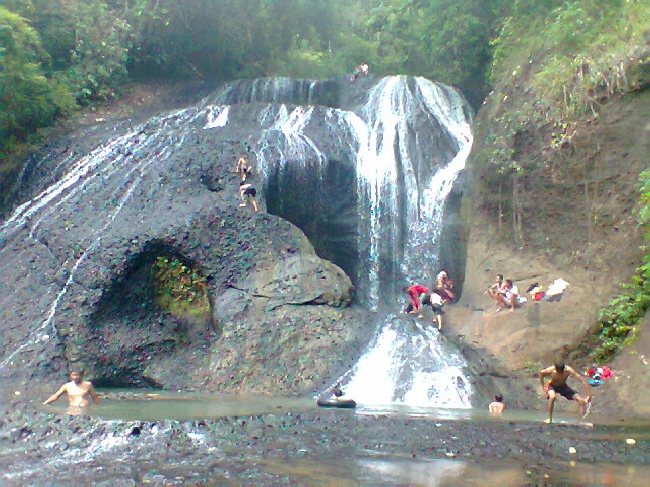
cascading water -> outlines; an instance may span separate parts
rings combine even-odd
[[[354,124],[360,147],[357,160],[361,221],[365,223],[365,230],[360,232],[360,249],[367,249],[368,254],[360,259],[366,262],[370,303],[392,302],[393,309],[399,309],[403,298],[398,296],[395,288],[405,284],[432,281],[438,266],[439,256],[437,250],[445,200],[457,175],[463,169],[471,148],[472,136],[470,126],[463,109],[464,101],[455,91],[418,77],[412,86],[405,77],[384,78],[371,92],[363,113],[368,126]],[[372,344],[356,366],[341,379],[346,394],[363,404],[382,405],[396,403],[415,406],[469,407],[469,382],[463,373],[464,360],[445,345],[438,331],[393,313],[386,315]],[[424,169],[432,156],[418,150],[424,136],[413,132],[409,126],[414,113],[426,114],[455,140],[457,147],[456,155],[445,165],[429,172]]]
[[[118,226],[121,238],[138,245],[140,239],[165,233],[161,226],[185,226],[190,217],[210,206],[214,197],[206,191],[195,191],[196,175],[184,164],[184,145],[210,131],[225,129],[243,121],[251,130],[244,141],[254,152],[257,172],[265,177],[262,194],[269,210],[294,222],[313,240],[315,248],[329,248],[334,260],[351,275],[357,288],[359,301],[380,316],[375,336],[357,365],[341,378],[345,392],[362,404],[373,405],[400,403],[421,406],[468,407],[470,393],[469,382],[463,375],[464,360],[443,341],[437,330],[399,314],[406,300],[399,288],[415,281],[430,283],[439,265],[438,244],[445,200],[470,151],[471,139],[466,104],[455,90],[420,78],[400,76],[380,79],[370,91],[363,105],[339,101],[337,93],[349,89],[330,82],[281,79],[249,80],[232,83],[194,107],[159,116],[99,144],[85,156],[50,154],[41,163],[55,170],[57,180],[17,208],[0,227],[0,254],[13,252],[12,242],[42,243],[57,251],[75,248],[53,268],[46,292],[39,294],[38,313],[28,337],[12,333],[0,361],[0,372],[10,367],[19,354],[47,341],[58,331],[60,301],[70,310],[69,288],[92,272],[104,272],[90,265],[99,252],[111,253],[105,242]],[[141,219],[141,210],[153,202],[167,214],[164,222]],[[71,225],[77,207],[91,204],[98,218]],[[330,258],[325,249],[320,255]],[[39,162],[30,170],[38,171]],[[26,279],[40,279],[28,274]]]
[[[367,405],[400,403],[417,406],[469,407],[470,383],[463,373],[464,360],[443,342],[438,332],[397,314],[404,299],[399,290],[406,283],[432,281],[439,264],[438,245],[445,201],[457,176],[463,169],[471,148],[472,136],[467,113],[467,104],[455,90],[421,78],[385,77],[372,89],[364,106],[358,111],[318,107],[328,121],[327,127],[319,127],[318,139],[327,139],[330,152],[350,154],[356,168],[357,258],[356,283],[360,299],[373,310],[390,309],[379,322],[377,334],[359,363],[340,379],[346,394]],[[306,184],[311,191],[304,198],[324,193],[323,176],[330,159],[315,140],[317,130],[310,126],[315,106],[289,107],[282,105],[278,108],[267,107],[261,117],[266,128],[256,146],[256,155],[268,180],[275,174],[280,191],[294,195]],[[285,99],[292,90],[284,83],[273,82],[275,93],[271,99]],[[255,86],[247,91],[253,101],[260,101],[259,93],[273,93],[272,88]],[[314,88],[301,86],[307,102],[313,101]],[[284,197],[279,195],[278,212],[283,216]],[[219,100],[228,100],[230,92]],[[304,228],[298,218],[295,224]]]

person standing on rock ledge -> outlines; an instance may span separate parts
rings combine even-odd
[[[57,400],[62,394],[67,393],[69,401],[69,405],[73,407],[86,407],[91,404],[91,400],[96,404],[101,404],[101,399],[97,393],[93,385],[90,381],[83,380],[84,370],[76,369],[78,370],[71,370],[70,375],[71,381],[61,386],[60,389],[43,403],[45,405],[49,404]]]
[[[576,372],[573,368],[562,363],[555,363],[554,365],[541,370],[539,373],[540,382],[548,400],[548,417],[545,423],[551,423],[555,399],[557,394],[564,396],[568,400],[572,400],[577,402],[580,406],[579,413],[580,419],[584,420],[590,409],[592,396],[591,389],[587,379]],[[567,379],[572,376],[577,379],[583,384],[586,394],[586,398],[584,398],[570,387],[566,384]],[[550,381],[545,382],[544,378],[551,375]]]

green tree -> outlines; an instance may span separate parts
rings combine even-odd
[[[46,78],[57,80],[64,80],[69,83],[75,97],[79,103],[86,104],[93,100],[112,98],[116,96],[117,88],[127,75],[126,62],[131,40],[130,33],[130,26],[107,2],[100,0],[71,1],[63,0],[9,0],[16,12],[29,19],[32,25],[37,31],[42,42],[42,46],[49,54],[47,62],[41,65]]]
[[[55,115],[61,113],[66,114],[74,105],[65,83],[60,83],[55,80],[48,82],[41,65],[49,63],[49,55],[42,49],[39,35],[29,24],[27,20],[3,7],[0,7],[0,70],[0,150],[4,152],[12,150],[16,144],[40,127],[49,125]]]

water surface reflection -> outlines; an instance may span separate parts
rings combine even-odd
[[[540,459],[540,463],[532,464],[511,458],[485,458],[450,453],[449,458],[437,459],[392,452],[370,445],[346,451],[346,456],[314,458],[315,447],[309,441],[299,442],[302,446],[290,452],[289,457],[279,454],[291,449],[292,442],[288,441],[277,447],[278,454],[264,456],[254,449],[249,451],[235,446],[223,459],[229,466],[232,459],[243,469],[290,479],[300,485],[407,485],[440,486],[454,485],[485,486],[558,484],[567,485],[612,485],[645,486],[650,475],[650,465],[612,464],[604,462],[573,461],[568,454],[566,460]],[[370,421],[387,416],[431,421],[434,428],[447,421],[478,422],[492,421],[502,423],[505,429],[516,423],[541,423],[546,416],[546,411],[527,411],[507,410],[503,415],[491,415],[483,410],[360,405],[356,410],[323,410],[316,406],[314,397],[284,398],[266,396],[178,393],[155,391],[101,390],[105,403],[87,409],[85,414],[110,421],[146,421],[169,420],[187,421],[228,417],[270,414],[284,415],[318,411],[335,418],[356,415]],[[599,441],[620,441],[622,445],[633,428],[636,441],[647,441],[650,431],[648,424],[631,418],[589,417],[597,424],[621,425],[621,428],[593,429],[575,429],[575,413],[557,413],[558,430],[562,436],[587,434]],[[315,443],[340,441],[340,431],[325,428],[320,436],[312,437]],[[169,479],[171,464],[162,463],[147,467]],[[118,439],[126,444],[139,444],[127,435]],[[195,467],[187,466],[177,474],[185,476]],[[57,413],[66,413],[65,405],[59,404]],[[285,442],[281,435],[278,441]]]

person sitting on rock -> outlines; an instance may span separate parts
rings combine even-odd
[[[511,312],[514,311],[517,306],[518,302],[518,288],[513,283],[510,279],[506,279],[505,284],[501,292],[497,296],[497,303],[498,307],[497,312],[498,312],[505,308],[509,308]]]
[[[447,301],[453,301],[455,296],[453,290],[453,280],[449,276],[448,270],[444,268],[437,274],[436,281],[436,288],[444,292],[443,298]]]
[[[497,274],[495,282],[487,288],[486,293],[496,302],[498,302],[497,297],[502,291],[504,286],[504,276],[501,274]]]
[[[353,73],[351,77],[351,81],[355,81],[358,77],[362,75],[365,76],[367,75],[369,71],[369,67],[367,63],[362,63],[355,67],[355,68]]]

